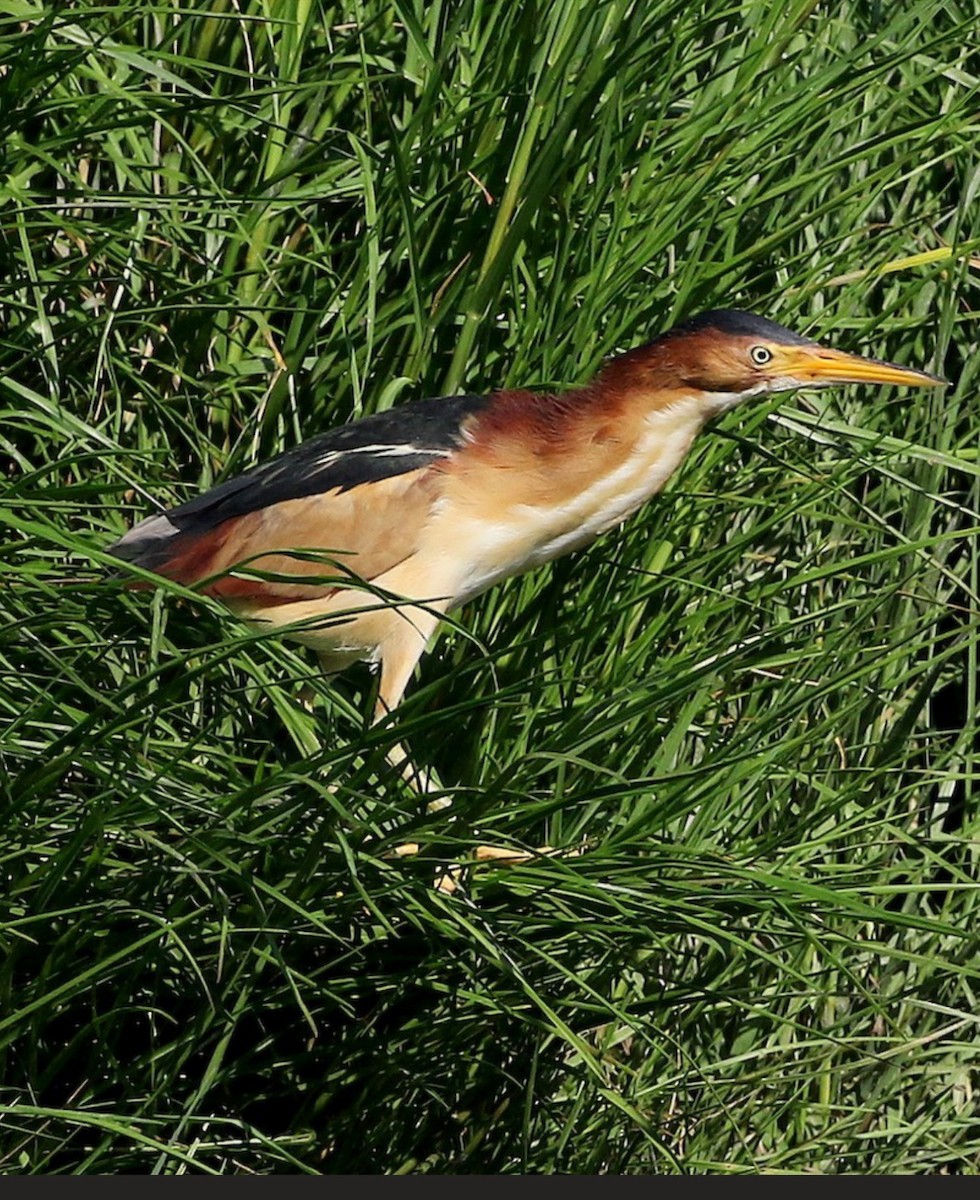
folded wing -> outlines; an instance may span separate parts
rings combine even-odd
[[[439,495],[444,462],[463,441],[467,424],[486,405],[484,396],[421,400],[325,433],[171,510],[146,519],[109,548],[119,558],[215,596],[277,603],[324,596],[352,574],[369,582],[411,556]]]

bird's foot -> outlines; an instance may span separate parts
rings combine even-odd
[[[516,867],[543,858],[569,858],[581,856],[588,847],[584,842],[578,846],[559,848],[545,846],[532,850],[523,850],[495,845],[484,844],[475,847],[471,859],[447,864],[438,869],[434,882],[435,889],[446,895],[454,894],[463,888],[466,876],[474,867],[486,865],[504,867]],[[386,857],[393,858],[412,857],[420,853],[421,847],[419,843],[409,841],[394,848]]]

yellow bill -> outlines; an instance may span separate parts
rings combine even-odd
[[[940,377],[927,372],[815,345],[803,346],[781,347],[779,369],[803,383],[810,382],[819,385],[858,383],[923,387],[948,386],[948,382]]]

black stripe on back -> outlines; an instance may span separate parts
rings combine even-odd
[[[439,462],[462,442],[462,425],[490,402],[487,396],[467,395],[417,400],[328,431],[226,481],[190,501],[142,521],[107,549],[118,557],[151,570],[163,564],[173,552],[174,540],[204,534],[224,522],[287,501],[321,493],[350,490],[360,485],[400,475]]]
[[[421,399],[325,432],[223,483],[168,512],[167,517],[180,531],[192,526],[203,528],[285,501],[334,490],[346,491],[362,484],[382,480],[424,467],[442,458],[460,444],[462,423],[485,406],[489,397],[470,395]],[[369,447],[390,447],[390,451],[372,451]]]

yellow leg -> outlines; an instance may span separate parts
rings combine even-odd
[[[522,851],[511,848],[484,844],[474,848],[472,864],[454,863],[447,867],[437,878],[435,884],[436,889],[448,895],[455,893],[461,887],[464,873],[470,865],[486,864],[504,867],[517,867],[543,857],[576,857],[585,852],[585,845],[563,849],[557,849],[547,846],[541,847],[533,851]]]
[[[440,618],[439,610],[413,608],[399,615],[402,619],[381,647],[380,656],[381,669],[378,694],[374,715],[375,724],[387,717],[399,705],[416,666]],[[430,774],[415,765],[401,743],[394,743],[389,749],[386,756],[389,762],[414,789],[424,794],[439,790],[439,785]],[[449,807],[452,801],[446,797],[439,797],[427,803],[427,812],[437,812]]]

